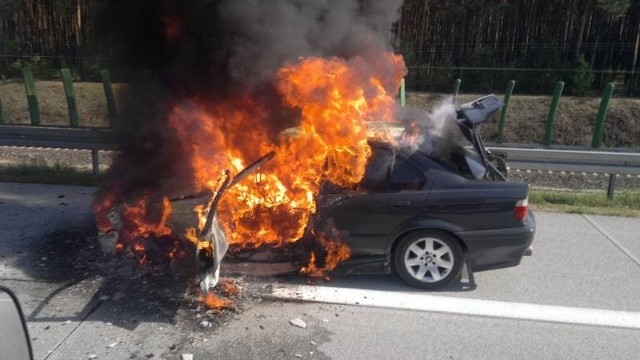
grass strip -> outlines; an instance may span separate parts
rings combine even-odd
[[[534,189],[530,192],[529,201],[533,210],[581,214],[608,215],[617,216],[640,217],[640,191],[622,190],[616,192],[613,199],[608,200],[605,192],[587,191],[564,191],[538,190]]]
[[[90,171],[83,171],[64,164],[56,163],[49,166],[44,159],[38,158],[20,164],[4,165],[0,165],[0,182],[12,182],[71,185],[92,186],[96,184]]]

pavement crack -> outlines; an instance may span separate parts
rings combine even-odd
[[[54,354],[59,347],[83,324],[86,319],[98,309],[103,302],[103,301],[98,300],[96,305],[90,309],[65,337],[58,342],[53,349],[51,349],[49,353],[43,358],[43,360],[47,360],[50,356]]]
[[[611,235],[602,228],[586,215],[582,215],[584,219],[588,222],[598,231],[629,258],[640,268],[640,260],[635,256],[625,247],[619,242]]]

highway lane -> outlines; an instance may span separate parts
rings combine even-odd
[[[341,276],[327,282],[295,277],[250,279],[258,289],[270,285],[273,293],[261,301],[248,302],[243,310],[215,328],[202,327],[194,312],[187,308],[154,310],[138,316],[126,307],[127,294],[121,294],[123,299],[105,297],[103,283],[110,282],[110,289],[117,289],[119,280],[109,279],[84,268],[70,269],[55,274],[38,272],[32,269],[52,260],[40,255],[28,261],[23,260],[39,247],[42,235],[65,227],[84,226],[90,221],[89,207],[94,188],[34,185],[0,184],[0,281],[16,289],[25,303],[37,359],[104,358],[144,358],[149,355],[159,358],[179,358],[184,353],[194,354],[195,358],[256,359],[273,358],[354,359],[423,358],[482,359],[597,358],[636,359],[640,349],[640,331],[638,327],[640,288],[640,219],[536,212],[538,226],[533,255],[514,268],[475,273],[475,281],[434,292],[424,292],[407,287],[396,276]],[[298,317],[308,324],[305,329],[292,326],[288,321]],[[304,298],[309,294],[323,294],[323,299]]]

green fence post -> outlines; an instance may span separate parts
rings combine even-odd
[[[453,98],[454,104],[457,100],[457,98],[459,91],[461,83],[461,79],[456,79],[454,82],[453,94]]]
[[[405,107],[406,103],[406,94],[405,85],[405,81],[404,77],[401,81],[400,88],[400,103],[401,107]]]
[[[505,122],[511,97],[515,84],[515,80],[509,81],[505,92],[505,96],[503,101],[504,105],[501,111],[501,115],[500,117],[498,129],[497,140],[498,144],[503,144],[503,135]]]
[[[108,70],[104,69],[100,71],[100,73],[102,79],[106,100],[107,104],[108,116],[110,123],[110,125],[112,128],[116,120],[116,110],[114,97],[112,87],[110,76]]]
[[[609,83],[606,87],[603,95],[601,101],[599,109],[597,114],[596,121],[593,131],[593,134],[591,148],[599,148],[602,143],[602,135],[607,114],[609,103],[613,93],[615,87],[614,83]]]
[[[4,122],[3,113],[2,101],[0,98],[0,124],[2,124]]]
[[[552,101],[548,115],[546,124],[546,128],[544,141],[544,145],[548,146],[551,145],[553,136],[553,128],[555,121],[560,99],[563,91],[564,86],[564,82],[558,81],[556,85]]]
[[[22,69],[23,77],[28,104],[31,122],[32,125],[39,125],[41,122],[41,116],[35,89],[35,83],[33,75],[31,68],[27,66]]]
[[[60,72],[62,77],[68,108],[70,126],[76,127],[79,126],[79,118],[74,90],[73,85],[71,78],[71,73],[68,68],[64,68],[60,70]]]

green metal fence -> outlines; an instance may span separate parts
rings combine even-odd
[[[606,87],[601,100],[592,134],[591,148],[601,148],[604,126],[609,105],[614,89],[614,84],[610,83]],[[33,73],[29,67],[24,67],[23,72],[23,77],[31,123],[33,125],[41,125],[41,116]],[[73,127],[80,127],[80,119],[70,69],[60,69],[68,108],[69,125]],[[540,140],[542,145],[549,146],[553,144],[553,132],[557,113],[565,84],[561,81],[556,84],[546,121],[544,138]],[[107,107],[107,112],[111,128],[116,123],[117,117],[115,99],[109,72],[105,70],[100,71]],[[504,131],[511,98],[516,82],[512,80],[507,83],[504,100],[505,105],[502,109],[497,131],[497,142],[501,145],[504,141]],[[406,105],[405,79],[403,79],[399,91],[399,100],[401,107]],[[461,86],[461,78],[454,81],[452,95],[456,102]],[[2,102],[0,98],[0,123],[4,123],[4,116]]]
[[[30,67],[24,67],[22,72],[23,74],[23,78],[27,99],[30,116],[31,124],[34,125],[39,125],[41,122],[41,118],[38,100],[36,93],[35,83],[32,71]]]

